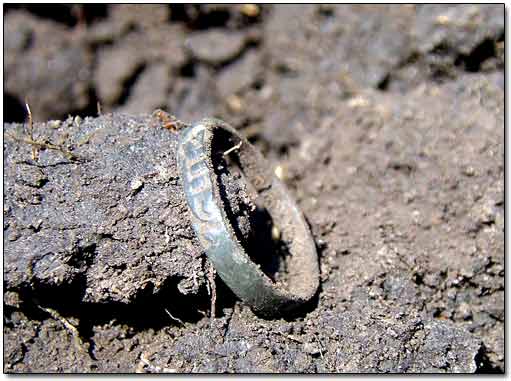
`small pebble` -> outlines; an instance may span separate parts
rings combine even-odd
[[[314,356],[315,355],[320,354],[320,350],[318,345],[314,343],[305,343],[303,346],[303,350],[307,353]]]
[[[57,129],[61,126],[61,121],[59,120],[52,120],[48,122],[48,125],[50,128]]]
[[[468,166],[463,169],[463,172],[466,176],[471,177],[475,175],[475,170],[472,166]]]
[[[243,106],[241,99],[236,95],[232,95],[226,98],[227,105],[231,111],[235,112],[239,112],[242,110]]]
[[[258,5],[254,4],[243,4],[241,8],[241,13],[246,16],[251,18],[259,16],[260,12],[260,9]]]
[[[144,183],[141,179],[135,179],[131,184],[131,190],[133,191],[137,191],[141,189],[143,187]]]

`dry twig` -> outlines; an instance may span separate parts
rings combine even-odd
[[[238,144],[225,151],[223,154],[223,156],[227,156],[228,155],[232,152],[239,149],[241,146],[243,142],[244,141],[240,141]]]
[[[160,373],[176,373],[176,369],[170,368],[164,368],[154,365],[150,362],[146,356],[146,353],[141,353],[140,358],[139,364],[138,364],[136,369],[136,373],[145,373],[145,369],[147,366],[147,370],[151,372]],[[148,357],[153,356],[151,355],[147,355]]]
[[[183,321],[181,319],[174,317],[166,308],[164,309],[167,314],[168,314],[171,319],[178,322],[182,325],[184,326],[185,325]]]
[[[33,119],[30,107],[27,101],[25,104],[28,116],[28,128],[27,135],[32,141],[34,140],[33,135]],[[39,151],[37,147],[33,145],[32,148],[32,159],[37,162]]]
[[[84,352],[90,356],[90,355],[83,341],[80,336],[78,329],[68,320],[62,316],[55,310],[50,308],[37,305],[37,307],[46,312],[52,317],[56,320],[60,322],[65,328],[73,337],[75,346],[79,352]]]
[[[20,142],[31,145],[39,149],[48,149],[57,151],[62,153],[68,160],[73,161],[80,161],[79,157],[68,150],[59,145],[57,145],[48,141],[39,140],[34,140],[29,137],[20,137],[8,132],[4,134],[15,141]],[[33,160],[37,160],[37,156],[36,158]]]
[[[207,277],[208,282],[209,286],[208,291],[210,291],[211,299],[211,309],[210,318],[214,319],[216,315],[216,300],[217,296],[216,289],[215,276],[216,278],[216,272],[212,264],[208,262]]]
[[[34,139],[34,133],[33,118],[32,113],[30,107],[28,103],[25,104],[27,111],[28,117],[27,128],[25,131],[25,136],[18,136],[14,134],[9,132],[5,132],[5,135],[15,141],[31,145],[32,147],[32,159],[36,162],[38,159],[40,150],[48,149],[57,151],[63,154],[68,160],[73,161],[80,161],[79,157],[61,145],[53,143],[46,139]]]
[[[152,116],[157,118],[163,128],[167,129],[176,134],[182,129],[187,126],[186,125],[173,116],[162,110],[158,109],[153,112]]]

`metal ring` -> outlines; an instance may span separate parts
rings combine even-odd
[[[290,310],[310,300],[316,293],[319,283],[319,269],[316,249],[309,229],[300,211],[285,186],[274,174],[261,153],[231,127],[221,120],[207,118],[183,130],[180,135],[177,154],[178,166],[188,206],[190,210],[193,228],[206,254],[224,283],[242,300],[258,312],[265,315],[276,315]],[[287,285],[274,282],[250,259],[237,237],[225,211],[224,202],[220,196],[219,181],[214,169],[213,155],[217,154],[214,142],[219,139],[228,140],[231,146],[237,146],[236,159],[244,175],[264,201],[264,206],[281,232],[281,237],[288,246],[290,255],[287,264]]]

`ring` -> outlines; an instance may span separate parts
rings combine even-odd
[[[234,129],[221,120],[206,118],[180,132],[177,154],[178,167],[187,203],[191,213],[192,226],[204,251],[223,281],[236,295],[256,312],[266,315],[277,315],[291,310],[310,300],[316,293],[319,283],[319,268],[316,248],[309,229],[301,212],[283,183],[275,175],[261,153]],[[220,176],[215,170],[218,166],[218,158],[227,155],[235,157],[231,160],[238,167],[245,179],[260,198],[274,225],[279,229],[281,241],[287,246],[288,252],[286,256],[286,278],[284,282],[275,282],[249,257],[226,212],[226,204],[220,192]]]

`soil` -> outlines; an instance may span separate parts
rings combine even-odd
[[[189,5],[5,6],[4,180],[4,372],[150,372],[328,373],[333,372],[504,372],[504,5],[264,5]],[[189,123],[207,116],[219,117],[238,129],[263,151],[294,195],[311,228],[320,255],[321,285],[317,297],[298,314],[270,320],[257,316],[216,278],[216,317],[210,318],[213,286],[207,261],[191,228],[175,160],[179,120]],[[246,195],[237,177],[229,174],[221,177],[242,237],[248,238],[259,227],[243,202]],[[25,102],[29,103],[35,122],[32,133],[26,121]],[[153,112],[161,107],[180,120]]]

